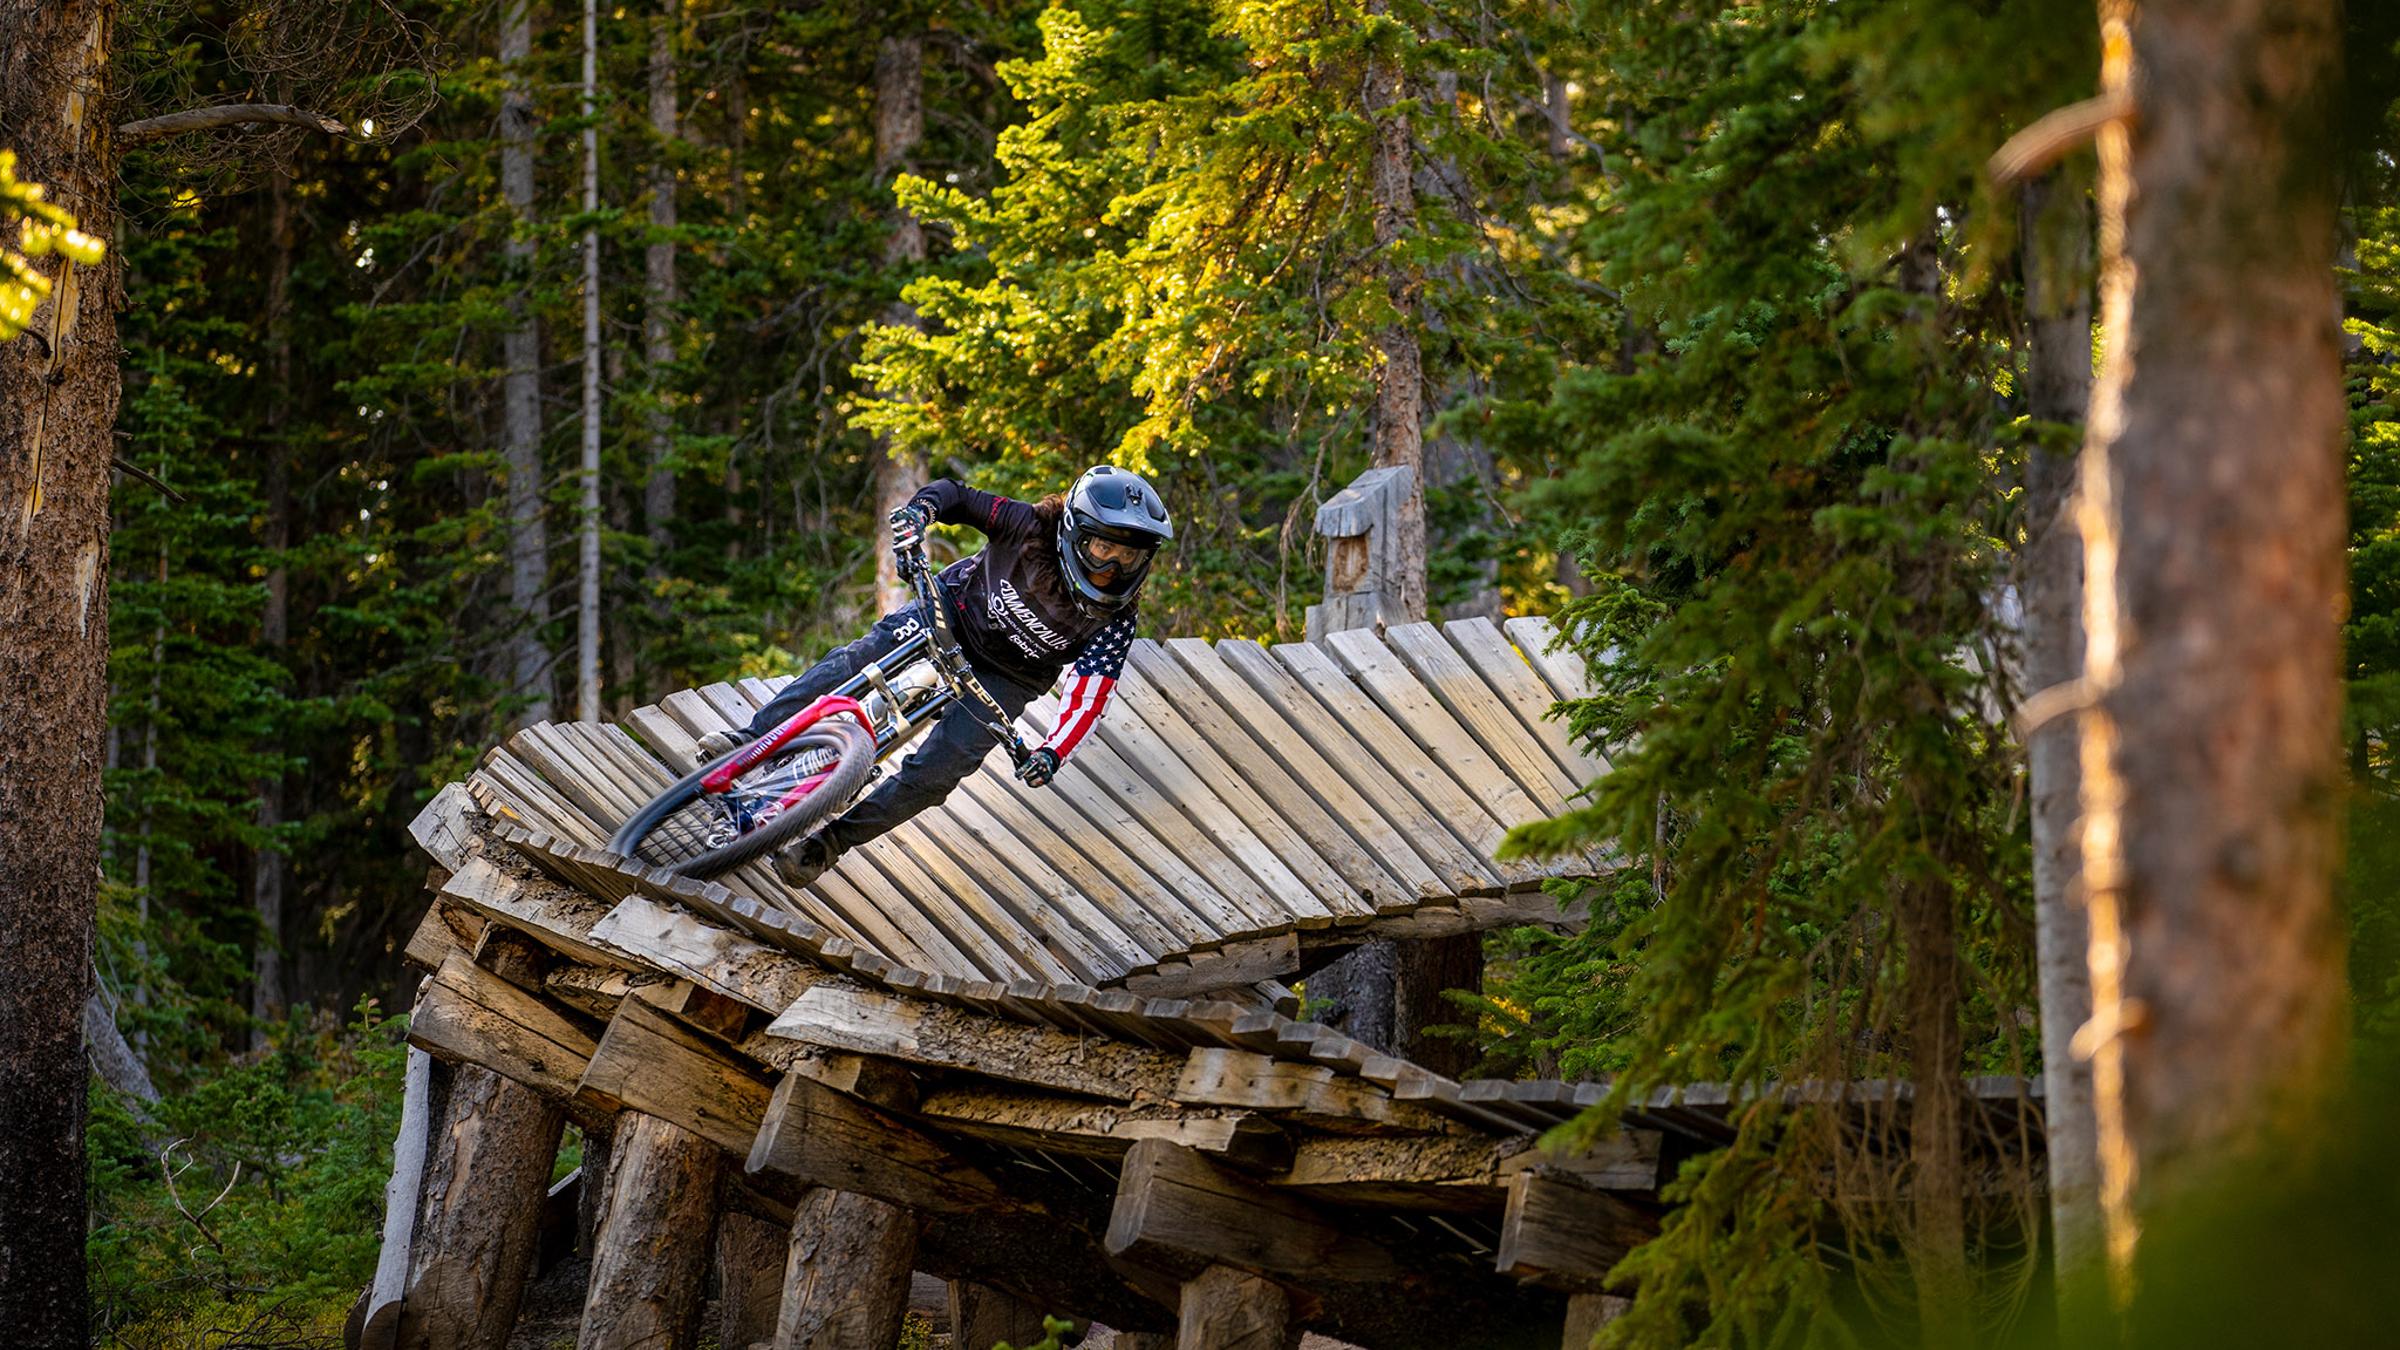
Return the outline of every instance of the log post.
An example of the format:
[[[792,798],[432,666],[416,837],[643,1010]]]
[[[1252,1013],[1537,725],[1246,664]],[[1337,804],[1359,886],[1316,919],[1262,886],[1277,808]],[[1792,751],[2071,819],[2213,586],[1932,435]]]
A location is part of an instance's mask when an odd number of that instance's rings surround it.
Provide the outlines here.
[[[1329,633],[1410,622],[1424,616],[1407,612],[1402,601],[1404,565],[1400,550],[1399,517],[1416,487],[1414,470],[1402,465],[1369,470],[1318,508],[1315,530],[1327,540],[1327,572],[1323,603],[1307,607],[1305,618],[1306,640],[1316,643]]]
[[[852,1347],[895,1345],[908,1305],[910,1278],[918,1236],[918,1218],[908,1209],[852,1193],[821,1186],[809,1192],[797,1208],[791,1230],[782,1302],[774,1337],[774,1350],[848,1350]]]
[[[1589,1350],[1593,1342],[1603,1328],[1625,1314],[1631,1307],[1631,1298],[1599,1293],[1580,1293],[1569,1297],[1561,1350]]]
[[[726,1350],[742,1350],[773,1338],[781,1304],[788,1243],[786,1228],[749,1213],[720,1206],[715,1250],[716,1282],[721,1295],[717,1343]]]
[[[1044,1310],[990,1287],[968,1281],[954,1280],[948,1283],[948,1313],[953,1346],[961,1350],[986,1350],[1003,1340],[1015,1346],[1027,1346],[1045,1339]]]
[[[713,1224],[721,1151],[716,1143],[683,1128],[634,1110],[621,1114],[612,1141],[605,1207],[596,1241],[577,1350],[623,1350],[695,1343],[702,1303],[703,1277]]]
[[[407,1289],[392,1342],[394,1350],[504,1350],[538,1249],[543,1204],[564,1125],[564,1112],[556,1103],[486,1068],[465,1064],[454,1070],[428,1163],[409,1262]],[[487,944],[485,964],[514,983],[538,982],[542,953],[530,942],[518,939]]]
[[[1286,1350],[1299,1342],[1291,1322],[1289,1296],[1280,1285],[1228,1267],[1210,1266],[1182,1285],[1177,1350]]]

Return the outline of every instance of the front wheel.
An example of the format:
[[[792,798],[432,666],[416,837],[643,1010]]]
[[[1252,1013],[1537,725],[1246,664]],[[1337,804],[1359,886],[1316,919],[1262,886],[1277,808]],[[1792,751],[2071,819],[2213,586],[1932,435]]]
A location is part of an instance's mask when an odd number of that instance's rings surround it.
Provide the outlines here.
[[[611,852],[694,879],[712,878],[771,853],[807,834],[849,803],[865,783],[876,761],[876,742],[866,728],[847,716],[827,717],[797,734],[777,753],[734,778],[723,792],[705,791],[704,780],[747,747],[739,747],[703,765],[656,796],[621,827],[607,845]]]

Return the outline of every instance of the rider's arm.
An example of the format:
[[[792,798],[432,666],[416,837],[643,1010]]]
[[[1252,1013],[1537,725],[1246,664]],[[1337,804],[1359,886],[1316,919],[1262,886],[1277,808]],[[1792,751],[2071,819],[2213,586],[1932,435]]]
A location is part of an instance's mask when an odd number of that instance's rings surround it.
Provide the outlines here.
[[[1136,613],[1129,611],[1094,634],[1077,657],[1069,673],[1066,694],[1053,729],[1043,745],[1064,760],[1098,721],[1108,702],[1134,637]]]
[[[1012,499],[974,489],[952,479],[937,479],[923,486],[910,500],[909,505],[925,510],[933,520],[941,524],[972,527],[996,538],[1038,527],[1038,516],[1032,507]]]

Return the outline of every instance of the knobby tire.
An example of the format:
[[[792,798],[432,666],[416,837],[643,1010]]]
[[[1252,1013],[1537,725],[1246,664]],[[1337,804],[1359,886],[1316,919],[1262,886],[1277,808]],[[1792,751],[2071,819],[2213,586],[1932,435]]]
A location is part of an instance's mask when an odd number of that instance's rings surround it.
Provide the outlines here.
[[[811,726],[792,739],[769,765],[811,745],[834,750],[837,765],[806,796],[761,826],[717,848],[665,867],[670,874],[704,880],[713,878],[773,852],[809,833],[852,800],[874,768],[877,744],[865,728],[846,716],[830,718]],[[651,800],[616,832],[607,845],[610,852],[636,860],[640,846],[664,820],[702,795],[701,784],[713,770],[748,747],[738,747],[702,765]]]

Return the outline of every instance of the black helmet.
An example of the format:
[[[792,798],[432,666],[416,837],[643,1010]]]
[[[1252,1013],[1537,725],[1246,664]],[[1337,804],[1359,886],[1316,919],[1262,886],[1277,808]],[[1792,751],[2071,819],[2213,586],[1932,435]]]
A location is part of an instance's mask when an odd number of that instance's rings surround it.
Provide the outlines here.
[[[1156,491],[1141,476],[1103,464],[1085,471],[1068,494],[1057,539],[1063,571],[1078,602],[1087,609],[1114,610],[1128,606],[1138,594],[1156,548],[1173,539],[1172,522]],[[1096,540],[1108,540],[1145,550],[1138,562],[1113,567],[1088,552]],[[1103,583],[1096,573],[1109,576]]]

